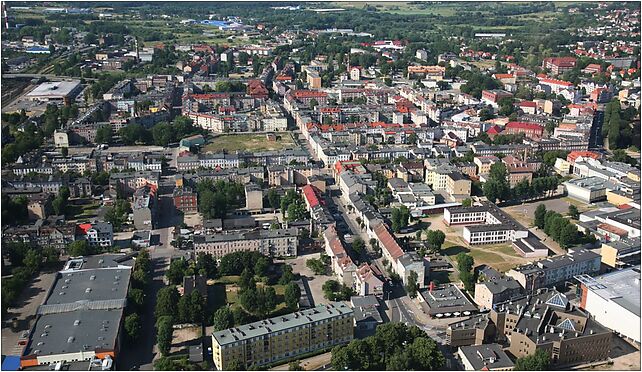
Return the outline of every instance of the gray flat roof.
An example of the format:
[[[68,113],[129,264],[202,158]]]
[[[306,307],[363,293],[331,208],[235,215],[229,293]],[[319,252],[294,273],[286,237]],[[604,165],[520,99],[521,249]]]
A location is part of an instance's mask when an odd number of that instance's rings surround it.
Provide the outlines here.
[[[514,363],[503,350],[501,346],[493,343],[494,344],[488,344],[465,346],[460,347],[461,352],[470,363],[475,370],[481,370],[485,368],[491,370],[514,367]]]
[[[470,311],[476,311],[477,307],[473,305],[471,301],[467,298],[457,286],[450,284],[448,284],[440,288],[432,290],[432,292],[428,289],[421,290],[420,293],[424,299],[429,309],[429,315],[435,315],[441,313],[448,313]]]
[[[64,97],[68,96],[76,89],[80,87],[80,81],[62,81],[60,82],[46,82],[41,84],[29,93],[28,92],[27,97],[40,97],[51,98]]]
[[[99,301],[126,298],[131,271],[129,268],[107,268],[103,269],[84,269],[73,271],[71,270],[58,273],[49,295],[44,304],[48,305],[74,303],[80,301]]]
[[[328,305],[322,304],[313,308],[248,324],[212,333],[212,335],[221,346],[239,341],[248,340],[259,336],[268,335],[280,331],[313,323],[343,315],[355,313],[345,302],[336,302]]]
[[[591,278],[585,275],[578,276],[578,280],[585,284],[587,288],[606,300],[612,301],[640,317],[640,303],[641,299],[640,292],[640,266],[638,266],[617,271],[594,278]]]

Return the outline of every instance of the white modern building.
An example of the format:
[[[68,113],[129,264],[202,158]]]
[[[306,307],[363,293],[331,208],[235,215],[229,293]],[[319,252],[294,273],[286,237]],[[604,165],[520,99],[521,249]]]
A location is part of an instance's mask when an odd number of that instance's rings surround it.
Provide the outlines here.
[[[640,345],[640,266],[617,271],[594,278],[587,275],[579,275],[575,277],[581,284],[582,293],[580,307],[588,311],[595,320],[604,326],[631,340]]]

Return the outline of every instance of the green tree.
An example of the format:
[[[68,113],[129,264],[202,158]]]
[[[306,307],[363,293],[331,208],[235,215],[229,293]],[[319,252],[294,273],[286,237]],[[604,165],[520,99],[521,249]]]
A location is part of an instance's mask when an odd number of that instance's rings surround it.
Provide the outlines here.
[[[301,295],[301,291],[299,286],[297,283],[291,282],[286,287],[284,293],[284,297],[286,305],[291,309],[297,309],[298,305]]]
[[[267,258],[265,257],[260,257],[256,262],[254,268],[254,273],[259,276],[264,276],[266,275],[269,268],[269,262]]]
[[[70,256],[75,257],[84,256],[93,254],[93,251],[86,240],[76,240],[68,245],[67,250]]]
[[[327,267],[324,262],[319,259],[314,258],[306,260],[306,267],[307,267],[311,270],[312,270],[315,275],[323,275],[327,272]]]
[[[164,357],[169,354],[171,347],[173,335],[173,322],[171,316],[163,316],[158,319],[156,324],[157,332],[157,343],[159,350]]]
[[[224,330],[230,328],[234,326],[234,319],[233,314],[229,307],[223,306],[216,311],[213,316],[213,324],[215,331],[219,331]]]
[[[571,204],[570,204],[568,208],[568,215],[572,218],[577,220],[578,218],[579,220],[579,212],[578,208],[575,205]]]
[[[550,361],[550,355],[545,350],[538,349],[534,354],[519,358],[516,359],[514,368],[515,370],[528,371],[544,371],[549,369]]]
[[[292,267],[286,264],[283,267],[283,272],[281,277],[279,280],[279,284],[284,285],[286,285],[295,280],[295,276],[294,276]]]
[[[534,215],[534,223],[539,229],[543,229],[544,227],[545,222],[545,218],[547,211],[546,206],[543,204],[539,204],[536,209]]]
[[[136,309],[138,310],[142,310],[143,308],[144,303],[145,299],[145,295],[143,290],[138,288],[132,288],[129,290],[128,297],[128,302],[133,304]]]
[[[467,198],[462,201],[462,207],[468,207],[472,206],[472,199],[468,198]]]
[[[157,301],[155,311],[155,316],[157,319],[164,316],[168,316],[173,318],[177,318],[178,310],[179,294],[175,286],[168,286],[160,289],[157,294]]]
[[[281,198],[275,188],[272,188],[268,190],[267,195],[268,202],[271,208],[275,210],[280,206],[280,200]]]
[[[429,230],[427,234],[427,241],[429,248],[431,252],[436,253],[440,251],[442,246],[445,241],[445,235],[442,231],[438,230]]]
[[[291,371],[304,371],[305,369],[300,365],[300,361],[298,360],[297,360],[289,363],[288,370]]]
[[[414,271],[411,270],[409,275],[408,278],[408,282],[405,287],[406,290],[410,297],[411,298],[415,298],[417,297],[418,289],[418,274]]]
[[[102,125],[97,128],[96,133],[95,142],[99,144],[111,144],[113,140],[112,133],[112,129],[110,125],[108,124],[104,124],[106,125]]]
[[[355,237],[352,243],[352,247],[355,252],[360,255],[365,253],[365,243],[362,238],[358,237]]]
[[[139,315],[137,313],[133,313],[128,315],[125,319],[124,327],[127,335],[131,341],[136,341],[140,337],[140,333],[142,328]]]
[[[170,284],[177,285],[181,284],[188,268],[187,261],[183,258],[179,258],[181,259],[173,260],[170,264],[170,266],[166,273],[166,276]]]

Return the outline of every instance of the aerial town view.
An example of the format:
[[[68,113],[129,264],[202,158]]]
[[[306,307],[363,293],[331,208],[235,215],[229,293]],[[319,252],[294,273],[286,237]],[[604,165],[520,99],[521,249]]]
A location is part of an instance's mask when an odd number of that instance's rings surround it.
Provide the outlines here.
[[[2,2],[1,73],[1,254],[1,370],[8,371],[215,370],[325,371],[332,370],[450,370],[454,371],[603,370],[640,370],[640,195],[641,3],[637,1],[501,2],[180,2],[11,2]]]

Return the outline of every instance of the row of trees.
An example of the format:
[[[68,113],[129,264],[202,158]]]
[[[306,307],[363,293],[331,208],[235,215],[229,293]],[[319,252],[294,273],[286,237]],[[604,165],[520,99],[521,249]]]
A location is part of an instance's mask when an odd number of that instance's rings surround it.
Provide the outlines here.
[[[489,175],[487,180],[483,186],[483,192],[489,201],[525,200],[534,198],[539,196],[546,192],[551,192],[557,189],[559,182],[558,178],[555,176],[539,177],[533,178],[531,182],[526,179],[522,180],[511,189],[508,179],[509,175],[505,164],[501,162],[497,162],[491,166]]]
[[[306,209],[305,203],[301,195],[294,190],[288,190],[284,196],[280,200],[281,213],[286,220],[290,222],[303,220],[308,217],[308,213]]]
[[[125,318],[124,324],[124,328],[129,341],[133,343],[139,340],[141,335],[142,325],[141,315],[144,310],[145,302],[145,291],[151,282],[151,276],[152,262],[148,251],[143,249],[137,255],[131,278],[131,288],[128,294],[128,305],[126,310],[128,313]]]
[[[338,346],[333,349],[331,362],[334,370],[439,370],[445,365],[445,358],[438,348],[434,340],[430,339],[425,332],[415,326],[408,327],[403,323],[387,323],[376,327],[375,335],[360,339],[356,339],[344,346]]]
[[[213,259],[212,255],[201,252],[197,255],[197,260],[189,262],[183,258],[178,259],[171,262],[166,274],[169,283],[173,285],[177,285],[181,284],[184,276],[201,275],[209,279],[213,279],[217,277],[218,272],[216,260]]]
[[[638,110],[631,106],[622,111],[620,102],[617,98],[613,98],[605,107],[604,118],[602,129],[602,137],[608,140],[608,146],[610,150],[621,149],[627,148],[632,145],[640,149],[640,121],[634,119],[639,118]]]
[[[535,211],[534,225],[541,229],[563,248],[567,249],[573,245],[580,244],[595,243],[595,237],[589,233],[584,234],[579,232],[576,225],[560,214],[552,210],[547,210],[545,204],[539,204]],[[576,215],[578,210],[569,209],[569,213]]]
[[[181,139],[188,136],[198,134],[203,134],[203,129],[193,126],[193,122],[190,118],[183,116],[177,116],[172,123],[165,122],[161,122],[155,125],[150,129],[146,129],[143,125],[136,123],[130,124],[119,130],[118,134],[121,138],[122,142],[127,145],[144,144],[152,144],[160,146],[166,146],[171,143],[177,142]],[[96,141],[102,143],[112,143],[111,134],[101,134],[99,141],[97,132],[97,137]]]

